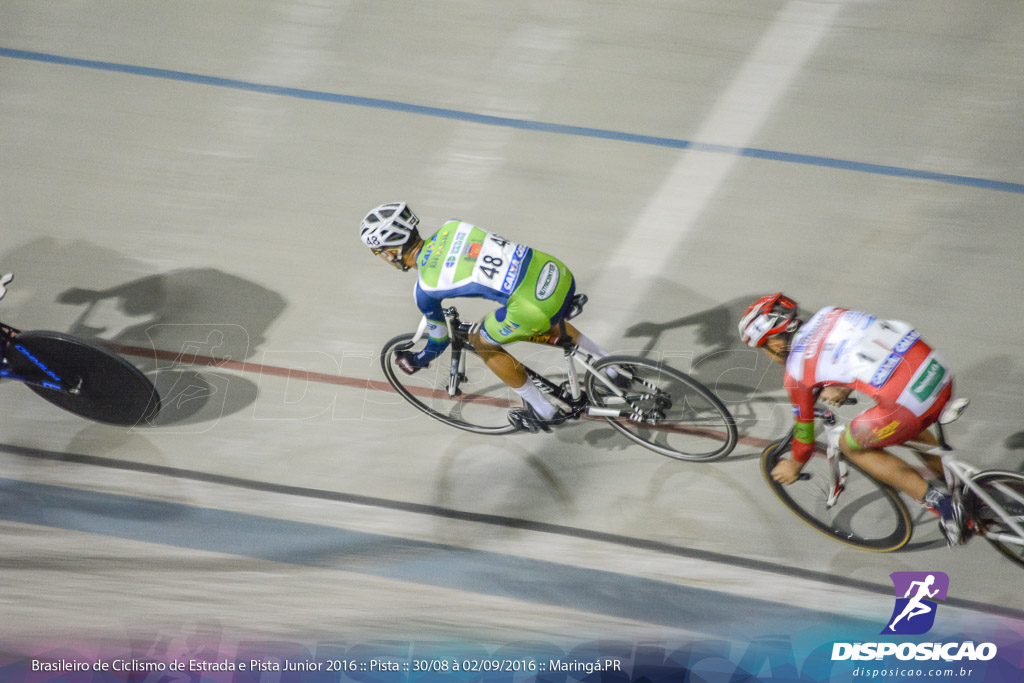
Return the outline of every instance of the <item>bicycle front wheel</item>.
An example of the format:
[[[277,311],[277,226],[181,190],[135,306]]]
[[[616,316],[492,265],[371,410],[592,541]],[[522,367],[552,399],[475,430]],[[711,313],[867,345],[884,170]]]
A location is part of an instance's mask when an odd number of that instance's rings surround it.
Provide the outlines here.
[[[1024,566],[1024,540],[1009,525],[1003,515],[1007,516],[1019,526],[1024,526],[1024,475],[1009,471],[991,470],[980,473],[972,480],[972,484],[982,489],[1002,510],[996,511],[983,501],[969,488],[964,493],[964,505],[966,517],[974,523],[976,532],[981,534],[1003,555],[1020,566]]]
[[[625,397],[620,397],[592,373],[587,373],[586,390],[593,406],[622,409],[627,415],[605,418],[613,427],[634,441],[665,456],[688,461],[714,461],[726,457],[735,447],[738,437],[734,419],[718,398],[696,380],[658,361],[633,356],[607,356],[594,363],[594,369],[600,373],[612,367],[623,377],[630,377],[628,386],[623,389]]]
[[[400,396],[424,413],[453,427],[478,434],[506,434],[516,429],[508,420],[509,410],[522,404],[510,388],[492,373],[478,356],[467,348],[463,348],[464,367],[458,395],[450,397],[448,393],[451,357],[450,349],[428,367],[412,375],[406,375],[394,362],[395,353],[408,347],[413,334],[402,334],[385,343],[381,357],[382,368],[386,378]]]
[[[876,552],[889,552],[897,550],[907,544],[912,534],[913,525],[910,513],[896,490],[875,480],[850,461],[844,461],[849,469],[844,489],[831,507],[827,503],[832,477],[830,466],[824,453],[819,449],[803,467],[800,480],[785,486],[772,478],[771,471],[783,457],[789,443],[788,439],[770,444],[762,453],[761,464],[763,476],[776,497],[789,509],[811,527],[833,539],[855,548]]]
[[[160,398],[150,380],[131,363],[111,351],[79,338],[58,332],[42,331],[19,332],[8,348],[7,360],[12,370],[25,380],[30,389],[49,402],[86,419],[114,425],[131,426],[150,420],[160,411]]]

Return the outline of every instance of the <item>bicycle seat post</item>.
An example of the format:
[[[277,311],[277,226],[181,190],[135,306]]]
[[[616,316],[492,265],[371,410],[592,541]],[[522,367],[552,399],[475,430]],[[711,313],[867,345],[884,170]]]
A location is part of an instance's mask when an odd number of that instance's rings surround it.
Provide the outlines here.
[[[568,333],[565,319],[563,318],[558,322],[559,330],[559,344],[563,349],[566,356],[572,355],[576,349],[576,345]]]

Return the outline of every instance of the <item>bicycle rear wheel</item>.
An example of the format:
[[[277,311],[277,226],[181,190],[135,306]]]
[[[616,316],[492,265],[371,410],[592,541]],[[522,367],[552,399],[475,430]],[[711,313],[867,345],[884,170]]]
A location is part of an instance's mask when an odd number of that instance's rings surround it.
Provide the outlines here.
[[[798,517],[813,528],[833,539],[855,548],[877,552],[891,552],[903,547],[911,538],[913,527],[910,512],[895,490],[875,480],[851,462],[845,461],[849,469],[845,488],[832,508],[826,505],[831,479],[830,466],[824,453],[819,449],[803,468],[801,480],[788,485],[780,484],[771,477],[772,470],[788,449],[789,439],[773,442],[762,452],[761,465],[763,476],[776,497]]]
[[[613,427],[634,441],[665,456],[688,461],[714,461],[726,457],[735,447],[738,437],[734,419],[718,398],[699,382],[661,362],[633,356],[607,356],[593,364],[598,373],[611,368],[632,379],[625,391],[625,402],[591,372],[586,377],[586,391],[594,406],[618,408],[640,415],[656,415],[656,419],[635,421],[625,417],[605,418]]]
[[[1024,566],[1024,539],[1019,538],[1000,515],[985,503],[970,489],[966,489],[964,496],[964,505],[967,518],[975,523],[977,532],[983,535],[999,552],[1020,566]],[[992,470],[980,473],[972,480],[973,484],[979,487],[988,495],[1019,525],[1024,526],[1024,476],[1019,473],[1007,471]],[[1016,538],[1019,542],[996,538],[997,533]]]
[[[30,389],[49,402],[86,419],[114,425],[131,426],[151,419],[160,411],[160,398],[150,380],[133,365],[113,352],[85,340],[63,333],[47,331],[20,332],[9,345],[7,359],[10,368],[25,380]]]
[[[477,355],[465,347],[462,352],[465,361],[464,378],[460,383],[460,394],[452,398],[448,394],[451,354],[450,349],[429,366],[413,375],[407,375],[393,363],[395,352],[407,348],[413,334],[402,334],[385,343],[381,357],[382,368],[387,379],[399,395],[424,413],[453,427],[479,434],[506,434],[517,429],[507,420],[510,408],[521,406],[521,401],[508,386],[494,375]]]

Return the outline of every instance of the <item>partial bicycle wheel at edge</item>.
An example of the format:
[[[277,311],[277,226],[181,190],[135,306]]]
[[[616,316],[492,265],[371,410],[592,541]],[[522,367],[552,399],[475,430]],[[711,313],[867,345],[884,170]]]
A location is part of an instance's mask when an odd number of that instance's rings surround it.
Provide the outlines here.
[[[789,439],[774,442],[762,451],[761,468],[765,480],[777,498],[789,509],[811,527],[833,539],[855,548],[876,552],[892,552],[906,545],[912,535],[913,525],[910,513],[897,491],[875,480],[851,462],[845,461],[849,469],[845,489],[831,508],[826,505],[831,479],[830,466],[820,446],[802,470],[800,480],[788,485],[781,484],[772,478],[771,471],[788,449]]]
[[[512,395],[512,390],[491,372],[476,354],[464,349],[466,378],[460,384],[460,395],[453,398],[448,395],[447,387],[450,375],[451,351],[445,353],[428,367],[408,376],[394,364],[394,352],[406,348],[413,335],[408,333],[395,337],[386,343],[381,354],[382,369],[388,381],[403,398],[425,414],[456,428],[480,434],[506,434],[517,429],[507,420],[510,408],[521,406],[521,401]]]
[[[1024,544],[1001,541],[995,538],[993,534],[1015,534],[1009,525],[974,493],[969,488],[964,495],[964,506],[967,519],[971,520],[990,543],[1003,555],[1020,566],[1024,567]],[[972,482],[993,498],[998,505],[1019,525],[1024,526],[1024,475],[1014,472],[997,470],[983,471],[973,478]]]
[[[133,426],[152,419],[160,411],[160,398],[152,383],[140,370],[123,358],[111,351],[79,338],[59,332],[43,331],[20,332],[10,345],[7,355],[8,364],[14,372],[28,379],[51,380],[55,378],[66,390],[58,390],[35,384],[28,384],[29,388],[47,401],[81,417],[98,422],[122,426]]]
[[[667,457],[690,461],[715,461],[728,456],[736,446],[738,436],[734,418],[718,398],[698,381],[662,362],[639,357],[611,355],[594,362],[594,369],[600,372],[612,367],[633,378],[626,390],[628,406],[593,374],[587,373],[585,390],[594,406],[633,409],[642,413],[655,410],[662,413],[656,422],[636,421],[624,417],[606,418],[613,427],[634,441]]]

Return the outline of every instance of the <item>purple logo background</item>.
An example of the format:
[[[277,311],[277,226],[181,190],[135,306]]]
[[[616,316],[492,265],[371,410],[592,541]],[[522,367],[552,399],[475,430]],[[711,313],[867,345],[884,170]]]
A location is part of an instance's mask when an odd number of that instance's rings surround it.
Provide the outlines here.
[[[936,601],[946,599],[949,586],[949,578],[947,574],[937,571],[925,572],[895,572],[890,575],[896,594],[896,599],[893,611],[882,634],[918,635],[928,632],[933,626],[938,606]]]

